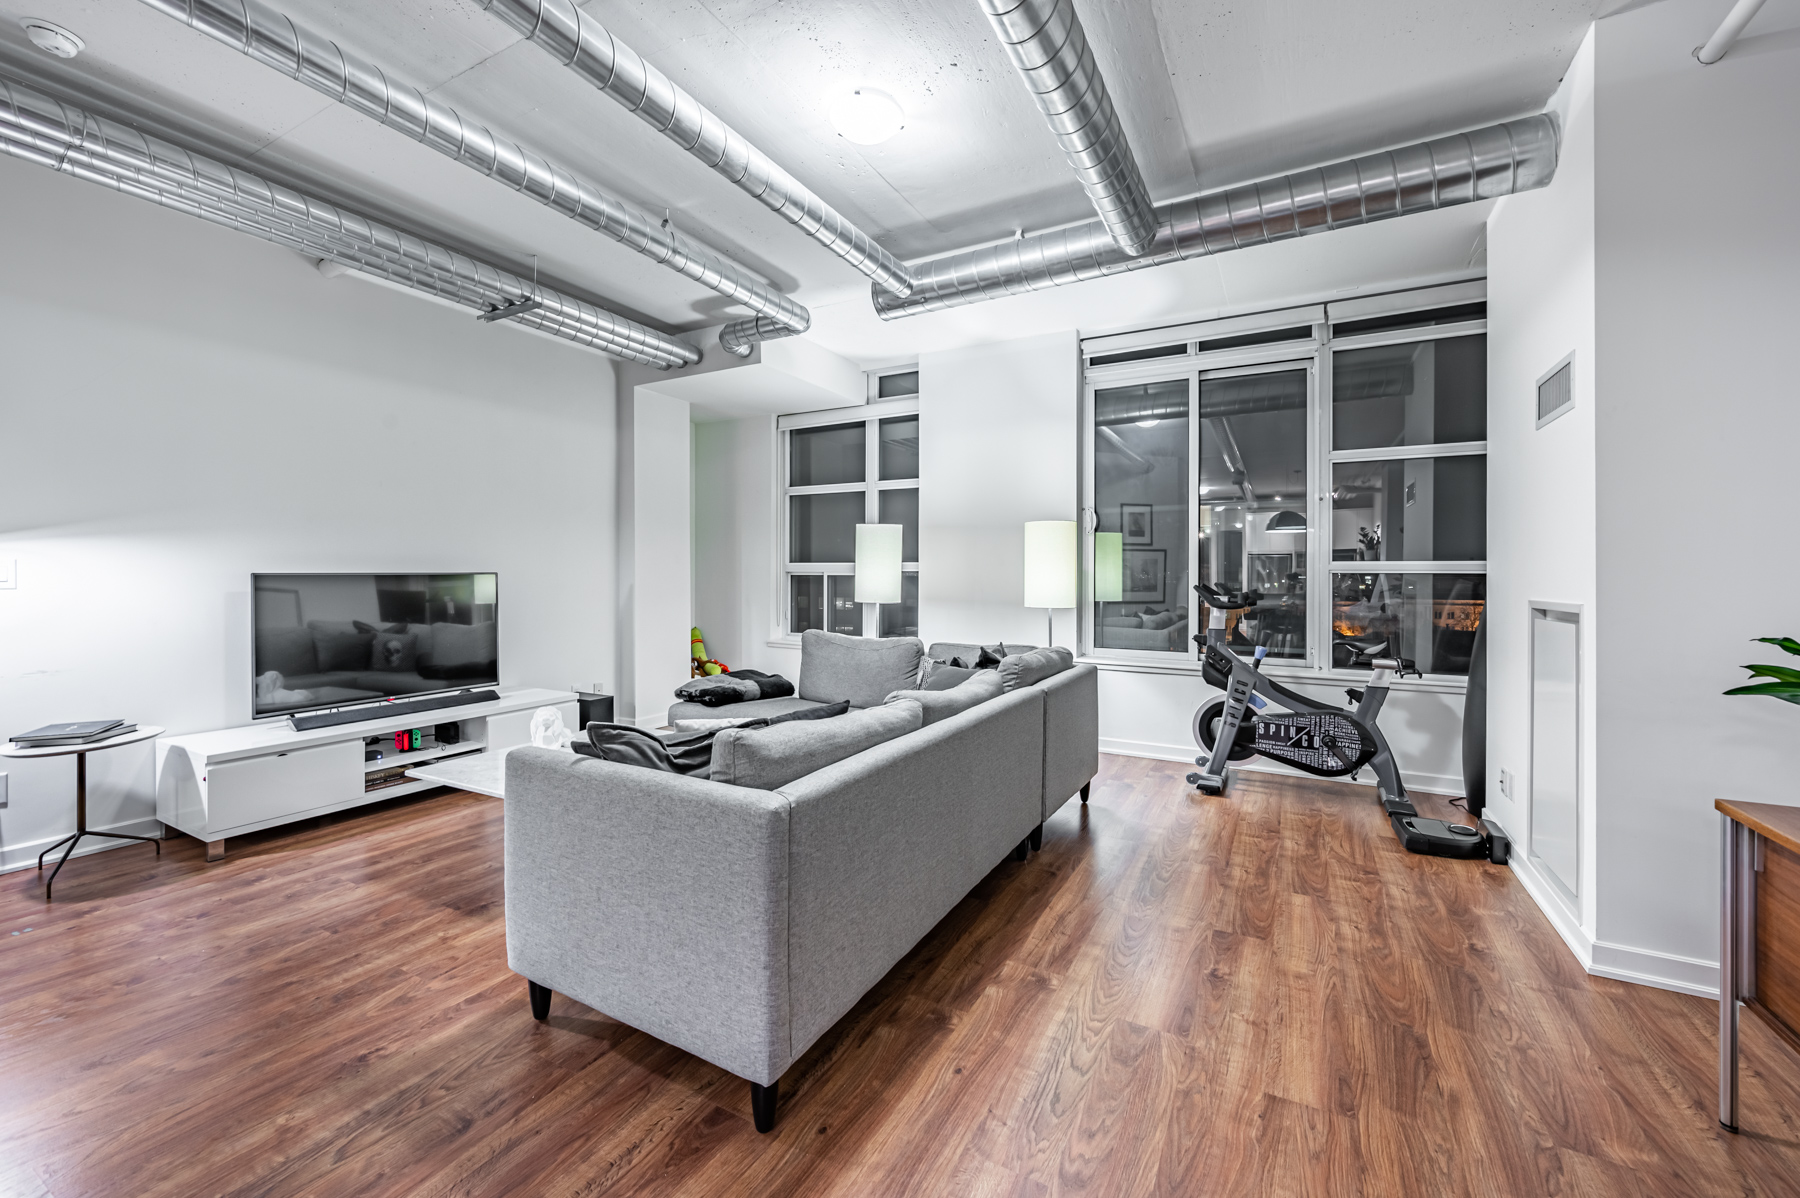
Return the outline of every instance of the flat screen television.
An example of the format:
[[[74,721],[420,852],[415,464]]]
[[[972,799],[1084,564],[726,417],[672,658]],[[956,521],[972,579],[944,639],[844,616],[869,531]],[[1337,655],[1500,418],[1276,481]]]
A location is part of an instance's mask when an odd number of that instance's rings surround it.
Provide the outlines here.
[[[254,574],[252,580],[254,641],[252,707],[255,718],[498,685],[498,596],[497,573],[442,574]]]

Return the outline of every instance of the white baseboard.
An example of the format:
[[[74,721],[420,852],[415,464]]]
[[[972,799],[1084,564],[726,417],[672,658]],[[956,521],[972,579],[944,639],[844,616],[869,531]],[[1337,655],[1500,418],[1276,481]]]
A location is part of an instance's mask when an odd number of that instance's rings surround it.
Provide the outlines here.
[[[1713,999],[1718,997],[1718,963],[1593,940],[1561,897],[1560,893],[1543,877],[1516,843],[1509,865],[1525,889],[1567,945],[1583,969],[1591,975]]]
[[[8,846],[0,850],[0,874],[36,867],[38,855],[60,841],[66,834],[49,836],[26,844]],[[92,827],[91,832],[118,832],[134,835],[162,838],[166,835],[164,825],[154,818],[141,818],[102,827]],[[113,848],[130,847],[134,842],[128,841],[84,838],[71,856],[80,857]],[[61,855],[61,849],[44,861],[47,871]]]
[[[1120,755],[1192,764],[1198,751],[1195,747],[1115,739],[1102,737],[1099,743],[1100,751]],[[1463,794],[1462,777],[1402,771],[1402,780],[1409,789],[1431,794],[1459,797]],[[1233,769],[1304,779],[1312,776],[1285,765],[1260,758],[1232,765]],[[1373,773],[1364,769],[1356,779],[1342,778],[1336,781],[1374,787]]]
[[[1719,967],[1717,963],[1597,941],[1594,946],[1594,960],[1588,971],[1599,976],[1717,1000]]]

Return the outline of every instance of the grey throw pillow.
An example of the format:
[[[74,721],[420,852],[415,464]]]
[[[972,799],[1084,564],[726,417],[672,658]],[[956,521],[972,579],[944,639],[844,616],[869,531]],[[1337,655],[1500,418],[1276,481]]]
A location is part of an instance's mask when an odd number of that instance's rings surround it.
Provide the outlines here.
[[[959,685],[975,675],[977,671],[972,667],[957,665],[954,661],[948,664],[937,662],[929,663],[918,689],[926,691],[943,691]]]
[[[715,781],[769,791],[872,747],[919,729],[924,723],[923,709],[917,701],[904,700],[828,719],[791,721],[768,727],[727,729],[717,733],[713,741],[710,777]]]
[[[909,700],[919,703],[923,711],[924,725],[930,725],[1004,694],[1004,687],[1000,673],[994,670],[970,671],[970,677],[956,686],[942,690],[923,689],[894,692],[887,697],[887,703]]]
[[[1017,690],[1069,669],[1073,666],[1073,653],[1066,648],[1053,647],[1033,650],[1028,653],[1009,656],[1002,661],[998,673],[1006,692]]]
[[[915,686],[923,658],[923,643],[916,638],[876,638],[854,637],[812,629],[802,633],[802,658],[798,689],[799,698],[826,703],[845,701],[858,708],[879,707],[890,692]]]
[[[1171,611],[1146,614],[1140,616],[1143,628],[1155,630],[1161,630],[1173,626],[1180,617],[1175,613]]]

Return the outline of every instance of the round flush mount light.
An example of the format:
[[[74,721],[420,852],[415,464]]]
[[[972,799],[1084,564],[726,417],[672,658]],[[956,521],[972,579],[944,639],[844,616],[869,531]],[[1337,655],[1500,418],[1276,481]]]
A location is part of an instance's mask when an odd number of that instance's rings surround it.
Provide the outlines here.
[[[832,104],[829,115],[833,126],[841,136],[859,145],[875,145],[886,141],[904,128],[905,116],[899,104],[887,93],[871,88],[857,88],[837,98]]]
[[[1160,423],[1160,418],[1149,418],[1134,422],[1136,427],[1145,428],[1149,428],[1154,427]]]
[[[74,33],[53,23],[35,18],[26,18],[20,22],[32,43],[45,52],[62,59],[73,59],[85,46],[84,41]]]

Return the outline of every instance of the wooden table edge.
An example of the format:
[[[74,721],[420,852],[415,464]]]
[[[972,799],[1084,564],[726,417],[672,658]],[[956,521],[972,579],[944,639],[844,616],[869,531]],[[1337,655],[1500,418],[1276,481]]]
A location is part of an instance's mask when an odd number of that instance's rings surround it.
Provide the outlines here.
[[[1800,806],[1715,799],[1714,804],[1716,810],[1796,854],[1800,854]]]

